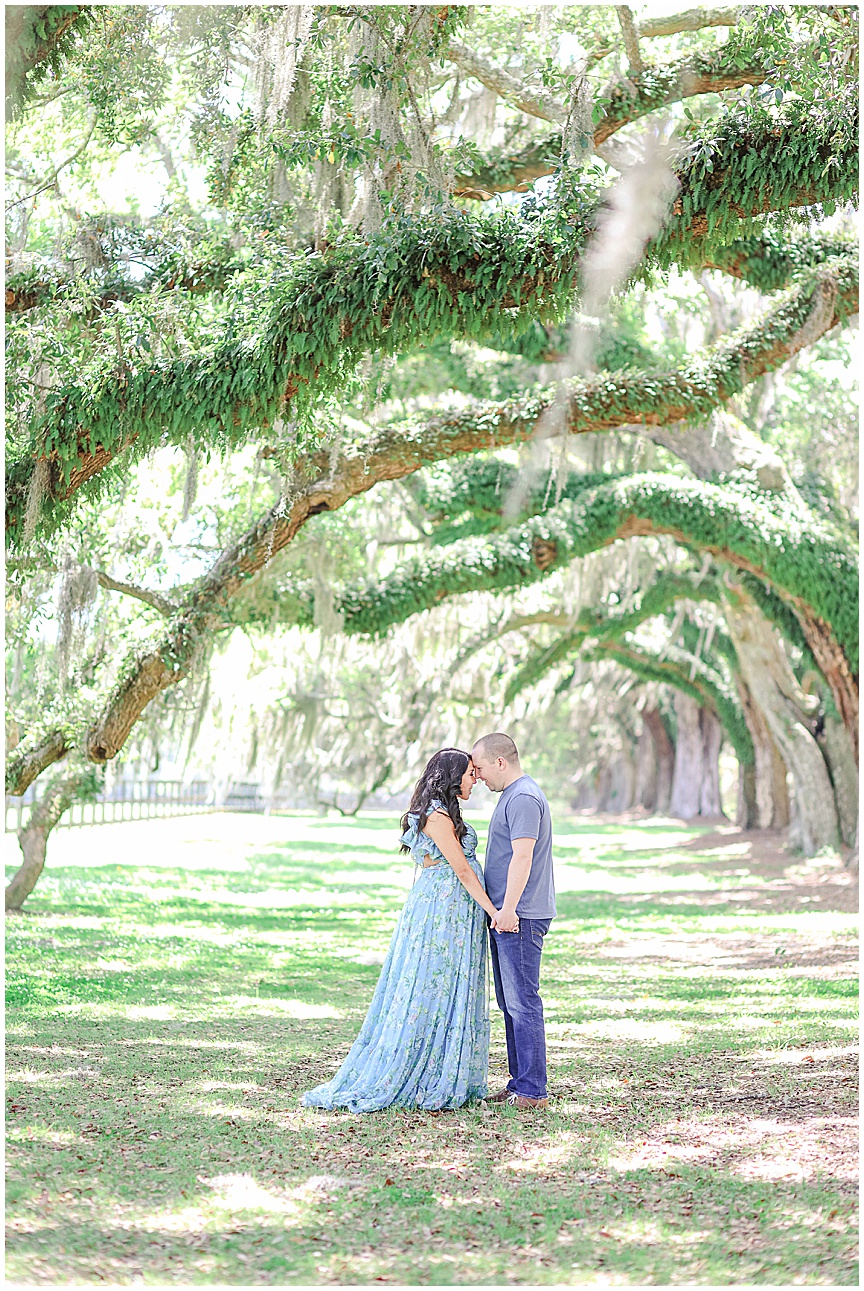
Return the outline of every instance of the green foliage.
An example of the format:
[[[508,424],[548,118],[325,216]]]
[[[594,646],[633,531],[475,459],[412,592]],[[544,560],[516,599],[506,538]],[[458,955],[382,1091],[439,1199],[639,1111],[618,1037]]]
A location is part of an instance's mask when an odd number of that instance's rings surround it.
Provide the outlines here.
[[[340,582],[348,632],[376,632],[461,590],[521,587],[626,533],[671,532],[678,542],[732,563],[798,647],[796,611],[825,619],[853,659],[851,540],[824,485],[801,481],[807,507],[764,496],[744,477],[709,487],[660,476],[614,478],[630,460],[625,436],[606,455],[599,436],[572,451],[593,466],[585,478],[533,480],[514,526],[502,533],[506,469],[487,459],[412,488],[428,510],[411,526],[363,522],[324,559],[332,516],[310,525],[323,544],[297,542],[268,577],[250,577],[247,567],[201,579],[204,555],[266,534],[273,518],[254,519],[282,495],[298,453],[322,449],[316,465],[371,445],[395,472],[447,453],[448,436],[483,445],[528,437],[549,401],[529,368],[567,347],[563,321],[577,298],[581,257],[609,196],[609,174],[590,158],[580,167],[510,105],[482,123],[445,53],[460,26],[481,56],[568,102],[576,83],[560,35],[572,34],[590,54],[592,87],[608,86],[621,37],[610,6],[520,12],[391,6],[315,9],[290,94],[267,98],[287,49],[261,53],[289,11],[276,6],[119,6],[88,9],[87,42],[55,68],[57,96],[33,105],[13,134],[11,178],[24,200],[9,210],[14,261],[9,359],[9,510],[14,546],[21,550],[24,511],[41,510],[31,556],[57,569],[66,555],[153,586],[182,569],[171,599],[183,608],[154,635],[154,608],[93,616],[64,693],[51,645],[53,582],[32,579],[14,612],[13,651],[28,642],[18,682],[27,751],[46,724],[80,742],[94,711],[121,685],[135,686],[142,660],[154,648],[181,677],[222,629],[326,620]],[[725,44],[706,30],[644,48],[647,68],[596,105],[600,133],[688,94],[680,69],[763,88],[688,100],[677,209],[637,270],[638,290],[609,308],[595,358],[600,373],[570,386],[573,431],[702,417],[761,373],[774,371],[838,295],[837,317],[854,308],[857,271],[849,241],[813,224],[854,193],[857,121],[849,90],[855,71],[854,14],[808,6],[743,16]],[[717,266],[763,291],[789,289],[763,318],[696,358],[685,327],[675,332],[684,363],[665,339],[653,352],[626,310],[662,287],[666,267]],[[272,480],[198,500],[189,544],[167,524],[162,548],[133,544],[114,506],[143,493],[144,458],[172,444],[200,461],[224,454],[230,478],[244,444]],[[494,125],[502,179],[557,172],[545,192],[462,213],[450,208],[453,172],[476,168]],[[124,149],[140,171],[159,148],[169,178],[149,207],[121,178]],[[375,570],[393,570],[391,542],[423,543],[422,555],[382,580]],[[377,673],[365,659],[344,684],[373,694]],[[365,515],[405,496],[404,486],[383,483]],[[422,707],[395,663],[393,675],[408,714]],[[307,687],[317,697],[338,675],[332,662]],[[88,139],[82,158],[51,178],[57,159],[70,157]],[[374,219],[353,203],[368,191],[380,207]],[[797,435],[796,478],[811,440]],[[761,387],[748,402],[757,434]],[[46,496],[29,491],[47,464]],[[156,727],[166,716],[158,699],[147,712]],[[664,329],[677,297],[656,309]],[[499,403],[465,405],[455,392]],[[605,649],[630,649],[620,632]],[[764,434],[780,445],[784,422]],[[98,472],[79,489],[78,469]],[[178,480],[167,490],[179,515]]]
[[[153,21],[153,11],[148,5],[132,6],[99,6],[97,28],[99,39],[90,43],[77,69],[88,99],[97,112],[102,132],[108,141],[137,143],[150,134],[152,118],[164,102],[171,78],[172,71]]]
[[[512,465],[494,457],[479,459],[474,457],[457,461],[449,470],[442,465],[435,470],[427,470],[416,485],[416,496],[436,524],[432,541],[436,545],[448,544],[456,540],[501,529],[505,523],[503,517],[515,490],[519,490],[521,505],[519,510],[521,518],[542,513],[563,500],[577,500],[589,489],[608,481],[608,473],[571,474],[560,480],[551,472],[543,472],[527,487],[523,498],[518,471]]]
[[[662,658],[653,656],[644,650],[625,643],[614,642],[584,652],[587,658],[611,658],[643,680],[668,685],[689,695],[701,705],[714,712],[728,737],[740,766],[752,766],[755,759],[753,744],[742,709],[730,689],[712,668],[673,646],[668,646]]]
[[[728,41],[719,48],[696,53],[679,60],[648,62],[638,74],[631,73],[626,80],[611,86],[608,93],[598,95],[594,102],[593,117],[595,125],[607,121],[625,124],[641,116],[650,114],[671,102],[678,102],[687,91],[688,84],[705,80],[740,79],[742,83],[760,84],[767,75],[763,54],[758,45],[754,46],[740,27],[731,32]]]
[[[669,574],[658,577],[639,597],[637,606],[626,611],[582,609],[572,628],[543,649],[537,649],[512,677],[505,691],[505,703],[511,703],[515,697],[575,654],[585,658],[611,658],[645,680],[669,684],[686,692],[715,712],[728,735],[741,765],[751,765],[755,757],[752,741],[733,687],[717,665],[724,659],[735,667],[734,650],[724,633],[712,633],[712,660],[694,652],[700,644],[700,633],[686,618],[682,625],[687,650],[680,649],[674,641],[665,643],[662,656],[652,654],[643,644],[630,638],[642,623],[665,614],[677,600],[721,602],[722,591],[717,578]]]
[[[531,357],[523,352],[518,340],[502,346],[500,337],[494,337],[494,350],[468,342],[444,339],[424,345],[420,351],[402,356],[393,364],[385,358],[362,364],[364,376],[368,373],[361,411],[367,416],[382,403],[389,409],[399,407],[407,421],[409,409],[430,399],[440,402],[444,391],[460,392],[476,400],[518,400],[523,392],[536,384],[537,369]]]
[[[696,86],[737,86],[760,87],[757,92],[746,89],[736,100],[735,111],[752,118],[763,108],[775,109],[790,96],[824,117],[828,107],[856,87],[857,77],[857,10],[802,5],[795,10],[769,5],[742,11],[737,25],[722,46],[696,44],[683,59],[668,59],[668,46],[662,59],[652,60],[657,48],[643,42],[644,70],[621,81],[615,67],[602,74],[594,98],[591,117],[599,138],[604,140],[617,128],[666,105],[688,99],[695,107],[683,106],[684,116],[694,123],[702,117],[708,131],[716,110],[716,98],[690,98]],[[504,145],[478,159],[471,174],[460,175],[459,183],[469,192],[473,189],[500,191],[511,189],[544,174],[559,173],[564,145],[560,131],[540,138],[535,137],[517,149]],[[544,83],[555,86],[562,101],[569,97],[572,87],[548,60]],[[598,54],[605,55],[621,41],[613,37]],[[524,50],[519,49],[520,63],[525,59]]]
[[[655,243],[654,252],[660,263],[697,264],[716,250],[749,233],[766,210],[781,213],[803,206],[819,206],[825,214],[833,214],[837,206],[854,200],[857,193],[857,94],[855,85],[846,85],[834,100],[815,111],[811,102],[797,98],[784,103],[780,110],[752,104],[727,113],[719,120],[696,126],[684,135],[688,155],[678,170],[680,188],[673,206],[674,219]],[[781,136],[789,145],[777,150],[776,141]]]
[[[54,5],[50,6],[6,6],[6,120],[18,117],[49,74],[57,75],[63,62],[79,44],[79,39],[93,22],[95,7],[90,5]]]
[[[139,352],[99,353],[77,381],[48,393],[44,412],[15,445],[8,475],[9,521],[19,524],[35,457],[48,456],[56,479],[51,498],[64,494],[74,468],[98,447],[112,455],[124,444],[128,455],[139,456],[157,444],[183,442],[193,430],[197,440],[220,452],[238,446],[259,428],[270,426],[288,401],[301,430],[294,451],[310,441],[316,410],[343,385],[367,351],[396,354],[447,334],[490,341],[505,317],[516,335],[538,319],[559,321],[572,297],[581,252],[598,210],[597,180],[589,177],[569,193],[566,206],[537,207],[526,201],[519,216],[503,211],[472,218],[460,212],[395,216],[375,239],[347,239],[327,252],[292,258],[269,283],[238,281],[238,293],[246,289],[247,326],[239,326],[232,314],[220,339],[184,360],[149,359]],[[698,167],[707,175],[717,149],[727,149],[729,165],[736,166],[740,151],[724,118],[719,143],[707,134],[682,171],[683,190],[692,193]],[[706,375],[728,395],[739,390],[748,349],[737,336],[715,352],[715,371]],[[652,253],[661,263],[673,256],[672,243],[690,228],[693,207],[681,208],[681,215],[659,239]],[[771,318],[777,332],[803,323],[808,304],[801,291]],[[819,182],[853,184],[848,155],[837,173],[829,166],[819,171]],[[646,396],[668,403],[678,391],[649,376],[644,383]],[[725,197],[726,215],[711,236],[720,241],[741,223]],[[607,415],[617,413],[617,387],[613,380],[597,393]],[[771,144],[786,133],[767,114],[753,128],[770,133]],[[841,291],[857,277],[851,261],[829,261],[843,277]],[[777,180],[757,208],[778,207]],[[713,392],[692,402],[692,412],[707,411]],[[794,138],[808,140],[808,122],[798,121]],[[49,503],[56,524],[70,507]],[[819,138],[808,142],[811,158],[820,157]],[[705,193],[718,203],[717,193],[705,179]],[[750,347],[765,342],[750,330]],[[780,205],[793,197],[784,190]],[[797,180],[807,180],[799,164]]]
[[[768,76],[768,83],[759,95],[763,101],[781,103],[791,94],[821,110],[846,88],[857,81],[858,49],[858,10],[851,6],[790,6],[770,4],[748,7],[743,16],[744,21],[739,30],[744,43],[760,51]]]
[[[186,213],[168,210],[145,226],[139,220],[109,215],[82,219],[76,233],[76,242],[87,239],[92,263],[73,277],[57,259],[34,260],[6,278],[7,315],[48,304],[89,309],[87,320],[91,326],[109,321],[98,313],[118,301],[128,302],[151,291],[185,291],[193,295],[221,291],[231,277],[246,266],[249,258],[238,255],[231,238]],[[130,263],[140,271],[133,278],[129,271]]]
[[[743,418],[781,455],[807,504],[840,529],[857,538],[858,524],[856,501],[858,461],[859,398],[855,374],[854,340],[850,331],[834,332],[799,355],[793,379],[776,383],[764,390],[757,384],[743,403]],[[763,416],[764,404],[759,400],[768,397],[767,416]]]
[[[782,228],[774,224],[767,224],[756,233],[732,239],[723,245],[715,247],[710,255],[700,245],[700,254],[704,255],[703,263],[738,276],[764,294],[787,288],[791,279],[802,270],[812,269],[834,257],[845,257],[854,253],[854,239],[848,234],[829,232],[807,225]]]
[[[442,598],[474,590],[493,590],[529,584],[572,561],[634,532],[667,533],[689,547],[705,550],[758,577],[787,599],[797,598],[828,625],[855,671],[858,651],[857,566],[853,547],[815,515],[757,491],[745,481],[714,484],[649,473],[592,485],[575,501],[563,501],[542,515],[481,541],[468,537],[410,560],[379,583],[345,589],[340,602],[347,631],[382,634],[393,624],[438,603]]]
[[[455,212],[444,220],[404,216],[367,244],[347,242],[323,255],[317,253],[290,260],[273,284],[237,284],[255,290],[246,307],[258,317],[255,329],[241,334],[231,320],[221,341],[187,359],[153,359],[140,351],[96,358],[80,380],[48,394],[44,411],[13,458],[9,473],[13,524],[23,511],[34,457],[45,454],[55,464],[60,492],[83,455],[101,449],[114,453],[125,443],[137,458],[159,444],[184,442],[193,430],[197,440],[220,452],[236,447],[258,428],[274,422],[287,398],[305,430],[293,450],[314,439],[313,413],[340,387],[369,348],[395,354],[427,338],[456,333],[485,340],[505,311],[517,331],[537,314],[561,315],[572,288],[582,236],[503,213],[477,221]],[[70,510],[59,504],[54,523]]]
[[[657,367],[656,355],[641,339],[628,334],[617,316],[614,322],[609,322],[599,329],[595,348],[592,358],[593,365],[597,370],[617,371],[628,369]],[[546,363],[566,357],[570,340],[570,328],[566,326],[543,325],[536,322],[515,337],[505,332],[490,338],[492,348],[516,354],[532,363]]]

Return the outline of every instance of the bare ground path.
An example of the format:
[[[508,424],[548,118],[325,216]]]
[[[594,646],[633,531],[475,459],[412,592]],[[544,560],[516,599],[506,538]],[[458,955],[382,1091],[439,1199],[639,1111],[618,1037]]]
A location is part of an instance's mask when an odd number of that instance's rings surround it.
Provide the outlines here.
[[[298,1108],[298,1094],[338,1066],[364,1013],[411,871],[394,853],[393,822],[369,812],[357,822],[217,815],[61,832],[29,914],[7,921],[9,1126],[8,1277],[29,1284],[537,1284],[855,1285],[855,882],[834,857],[804,862],[785,853],[773,835],[689,828],[677,822],[559,816],[556,838],[560,912],[548,940],[543,969],[553,1102],[547,1115],[478,1107],[456,1113],[320,1114]],[[500,1016],[493,1011],[493,1084],[504,1077]]]

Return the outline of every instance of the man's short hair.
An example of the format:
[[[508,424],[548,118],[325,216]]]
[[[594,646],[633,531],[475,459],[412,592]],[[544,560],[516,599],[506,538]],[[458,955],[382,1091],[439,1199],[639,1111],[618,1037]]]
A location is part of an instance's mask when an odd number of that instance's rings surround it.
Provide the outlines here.
[[[481,737],[473,744],[475,749],[480,748],[484,756],[494,759],[501,758],[509,763],[518,763],[519,757],[517,746],[510,736],[504,733],[496,732]]]

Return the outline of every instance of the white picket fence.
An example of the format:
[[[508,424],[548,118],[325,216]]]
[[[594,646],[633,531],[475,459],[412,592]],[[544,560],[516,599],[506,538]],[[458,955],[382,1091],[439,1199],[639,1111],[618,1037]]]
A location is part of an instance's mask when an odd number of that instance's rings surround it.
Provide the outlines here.
[[[74,803],[59,821],[57,828],[62,828],[173,816],[196,814],[217,809],[211,786],[206,782],[183,783],[179,781],[152,780],[144,782],[117,781],[108,793],[102,794],[93,801]],[[34,801],[39,797],[31,788],[22,796],[5,796],[5,833],[15,833],[27,824]]]

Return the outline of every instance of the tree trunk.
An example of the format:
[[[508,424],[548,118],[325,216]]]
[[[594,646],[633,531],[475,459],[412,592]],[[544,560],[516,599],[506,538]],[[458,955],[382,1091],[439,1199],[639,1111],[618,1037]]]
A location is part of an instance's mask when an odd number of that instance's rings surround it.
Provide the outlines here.
[[[722,727],[717,717],[703,706],[700,710],[700,726],[702,741],[702,772],[700,784],[700,795],[699,814],[704,817],[715,818],[724,816],[720,794],[719,757],[723,735]]]
[[[74,800],[81,783],[82,776],[80,771],[64,768],[63,773],[58,774],[48,782],[42,797],[33,804],[27,825],[17,832],[23,856],[23,862],[7,887],[5,895],[5,907],[7,912],[18,912],[37,883],[45,864],[47,843],[51,831]]]
[[[739,762],[736,816],[736,823],[741,829],[746,830],[758,828],[759,817],[755,765],[751,764],[746,765]]]
[[[635,804],[644,808],[646,812],[653,813],[656,807],[657,795],[658,769],[654,743],[643,711],[643,720],[637,744],[636,763]]]
[[[720,794],[719,769],[719,754],[722,741],[722,728],[715,714],[703,707],[690,695],[682,691],[676,691],[674,701],[678,728],[675,750],[674,772],[669,809],[671,815],[684,819],[700,817],[715,819],[723,816]]]
[[[787,768],[763,714],[741,674],[736,671],[735,682],[754,748],[754,766],[739,768],[739,803],[738,822],[742,828],[767,829],[786,829],[790,821],[790,810],[787,780]]]
[[[709,423],[699,427],[669,425],[646,430],[647,436],[685,462],[699,479],[710,480],[741,469],[753,472],[762,488],[770,492],[784,494],[792,500],[801,500],[781,458],[739,419],[725,409],[714,412]],[[831,689],[837,709],[848,733],[856,766],[858,762],[858,726],[859,702],[857,678],[853,676],[846,656],[834,637],[829,626],[811,610],[800,596],[789,598],[795,609],[805,637],[819,668]]]
[[[813,855],[823,848],[836,849],[839,843],[839,828],[833,788],[824,757],[810,728],[807,713],[808,703],[793,674],[780,640],[770,623],[741,589],[736,589],[726,611],[727,626],[735,646],[742,674],[752,696],[756,698],[766,723],[792,775],[795,799],[795,822],[800,835],[797,841],[805,855]]]
[[[847,659],[823,621],[799,604],[796,606],[803,631],[818,666],[829,685],[837,708],[847,732],[856,768],[859,760],[859,700],[857,678],[853,676]]]
[[[846,866],[852,872],[857,874],[859,870],[859,847],[860,825],[860,816],[856,828],[855,837],[852,846],[852,851],[846,861]]]
[[[611,788],[611,773],[608,765],[604,764],[598,771],[595,778],[595,792],[592,807],[593,811],[606,812]]]
[[[654,810],[659,814],[664,814],[669,811],[675,763],[675,749],[660,712],[655,708],[645,708],[642,714],[643,723],[650,735],[653,745],[656,770],[656,786],[654,802]]]
[[[842,840],[847,846],[855,846],[858,826],[858,778],[854,750],[845,724],[835,716],[827,715],[819,742],[829,768],[839,820]]]
[[[632,756],[626,751],[612,760],[604,769],[605,775],[604,797],[598,807],[600,811],[618,813],[628,810],[633,804],[636,772]]]
[[[599,769],[594,769],[582,777],[575,787],[571,801],[570,806],[573,811],[582,811],[587,810],[594,811],[598,810],[599,788],[601,773]]]
[[[700,720],[700,707],[696,700],[682,691],[676,691],[673,701],[677,722],[674,771],[669,809],[671,815],[683,819],[690,819],[699,816],[703,773],[703,741]]]

